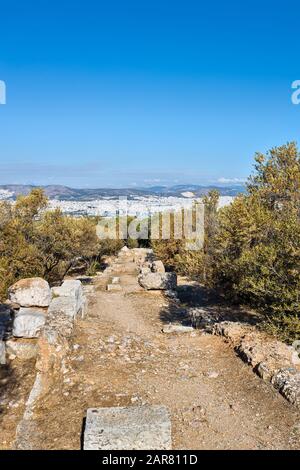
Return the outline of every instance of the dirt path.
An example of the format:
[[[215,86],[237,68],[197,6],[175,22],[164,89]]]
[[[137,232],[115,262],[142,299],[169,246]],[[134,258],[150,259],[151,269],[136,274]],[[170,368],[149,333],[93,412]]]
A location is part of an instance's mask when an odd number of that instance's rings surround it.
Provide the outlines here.
[[[86,409],[91,407],[122,406],[148,404],[164,404],[171,410],[173,449],[292,449],[300,447],[299,432],[300,417],[298,412],[267,384],[254,375],[252,371],[236,357],[232,349],[221,338],[203,334],[199,331],[181,334],[162,334],[164,312],[169,306],[163,295],[156,292],[144,292],[136,281],[136,265],[124,257],[114,264],[112,274],[120,277],[122,292],[108,292],[104,289],[108,281],[107,274],[96,278],[94,292],[90,294],[90,302],[87,316],[77,323],[70,362],[66,367],[63,387],[55,389],[41,405],[38,411],[39,438],[35,438],[34,447],[46,449],[80,449],[82,425]]]

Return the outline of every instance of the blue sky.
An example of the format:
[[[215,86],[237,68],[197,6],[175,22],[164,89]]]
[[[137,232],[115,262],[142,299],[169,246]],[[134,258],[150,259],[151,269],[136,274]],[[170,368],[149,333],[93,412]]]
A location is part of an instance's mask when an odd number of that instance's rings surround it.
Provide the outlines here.
[[[291,82],[300,78],[299,55],[299,28],[300,6],[296,2],[256,1],[217,1],[213,2],[165,0],[81,1],[74,0],[0,1],[0,79],[7,83],[7,104],[0,107],[0,183],[64,184],[75,187],[125,186],[190,183],[208,184],[218,182],[243,180],[251,172],[254,153],[293,140],[299,140],[300,120],[300,107],[291,104]]]

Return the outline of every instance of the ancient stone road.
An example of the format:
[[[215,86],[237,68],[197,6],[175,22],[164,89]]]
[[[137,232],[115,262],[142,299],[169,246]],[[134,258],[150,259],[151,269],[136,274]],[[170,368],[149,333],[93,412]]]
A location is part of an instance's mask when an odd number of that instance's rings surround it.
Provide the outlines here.
[[[64,366],[64,382],[60,384],[40,403],[35,416],[35,431],[32,436],[32,448],[53,449],[81,449],[83,420],[87,409],[112,406],[165,405],[171,411],[173,449],[292,449],[300,447],[299,432],[300,417],[298,411],[284,400],[271,386],[260,379],[235,354],[231,347],[218,337],[202,334],[200,330],[184,333],[162,333],[170,304],[160,291],[146,292],[138,285],[136,266],[130,255],[123,254],[114,261],[112,268],[96,278],[94,286],[90,288],[88,312],[84,319],[79,320],[76,325],[71,354]],[[120,277],[121,291],[107,291],[106,287],[112,276]]]

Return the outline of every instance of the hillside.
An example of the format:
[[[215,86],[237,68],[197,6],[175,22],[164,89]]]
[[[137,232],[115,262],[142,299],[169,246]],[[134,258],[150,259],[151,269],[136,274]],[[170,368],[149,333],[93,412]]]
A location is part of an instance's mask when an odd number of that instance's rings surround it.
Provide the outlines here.
[[[125,196],[129,198],[137,196],[182,196],[182,194],[188,192],[197,197],[207,194],[211,189],[217,189],[222,196],[233,196],[245,191],[244,186],[228,186],[224,187],[214,186],[188,185],[178,185],[169,187],[163,186],[157,186],[146,188],[87,188],[83,189],[73,188],[61,185],[48,185],[46,186],[41,186],[44,190],[47,197],[51,199],[66,200],[83,201],[99,199],[104,197],[115,198]],[[25,195],[29,194],[31,190],[39,186],[27,185],[21,185],[10,184],[6,185],[0,185],[0,191],[9,191],[13,199],[20,195]]]

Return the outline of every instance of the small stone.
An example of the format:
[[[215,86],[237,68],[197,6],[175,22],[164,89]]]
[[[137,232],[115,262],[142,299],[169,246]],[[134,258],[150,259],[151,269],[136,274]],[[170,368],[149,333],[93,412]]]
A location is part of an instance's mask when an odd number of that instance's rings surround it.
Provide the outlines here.
[[[118,284],[107,284],[106,289],[108,291],[114,292],[121,291],[122,289],[122,287]]]
[[[210,371],[206,374],[208,378],[212,378],[213,379],[217,378],[219,375],[220,374],[215,371]]]
[[[1,340],[0,341],[0,365],[5,365],[6,363],[6,353],[5,342]]]

